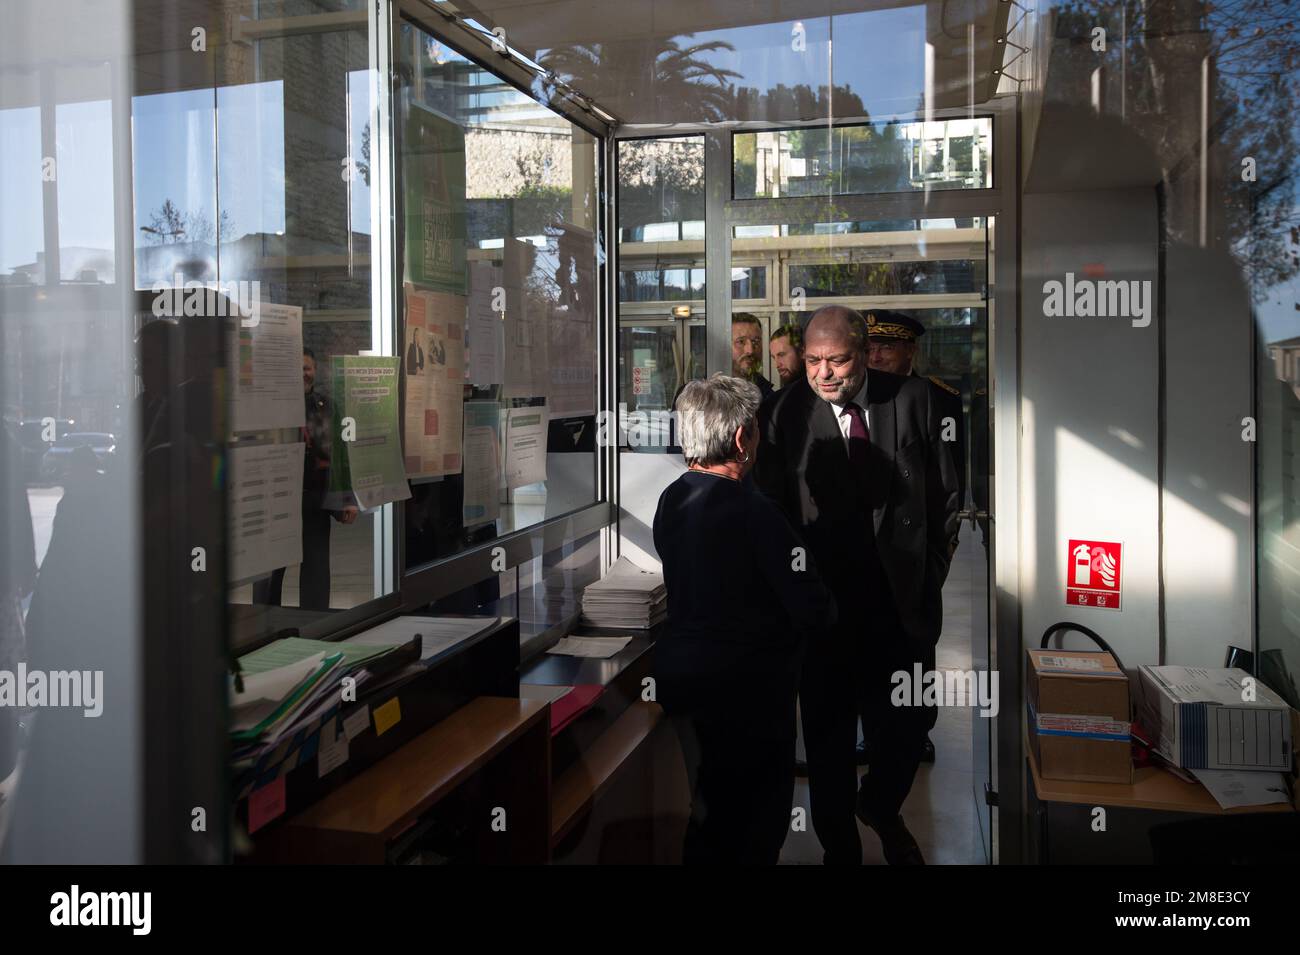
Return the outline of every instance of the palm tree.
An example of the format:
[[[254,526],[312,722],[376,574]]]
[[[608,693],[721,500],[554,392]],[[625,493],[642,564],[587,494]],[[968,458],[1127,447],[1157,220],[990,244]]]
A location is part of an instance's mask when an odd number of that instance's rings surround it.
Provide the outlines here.
[[[548,50],[538,61],[551,75],[600,104],[628,102],[638,107],[637,114],[657,113],[656,102],[671,106],[677,120],[693,122],[718,122],[732,117],[735,93],[730,81],[741,74],[709,64],[702,56],[711,52],[735,50],[731,44],[718,40],[681,46],[677,38],[665,40],[643,40],[572,45]],[[544,95],[551,93],[555,83],[542,80],[538,91]]]

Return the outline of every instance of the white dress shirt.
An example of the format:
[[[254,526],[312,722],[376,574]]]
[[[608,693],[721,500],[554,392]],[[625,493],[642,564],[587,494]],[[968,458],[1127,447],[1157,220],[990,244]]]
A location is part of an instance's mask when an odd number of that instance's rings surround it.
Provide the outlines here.
[[[844,413],[847,403],[838,403],[830,402],[835,411],[838,425],[847,449],[850,436],[851,417]],[[867,379],[865,376],[860,390],[852,400],[862,410],[864,425],[869,428],[867,413]]]

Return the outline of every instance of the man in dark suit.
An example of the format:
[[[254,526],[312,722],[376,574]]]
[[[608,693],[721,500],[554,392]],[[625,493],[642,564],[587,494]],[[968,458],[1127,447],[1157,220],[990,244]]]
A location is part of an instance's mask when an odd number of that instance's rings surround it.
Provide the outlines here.
[[[916,356],[919,338],[925,334],[925,327],[915,318],[898,311],[874,309],[865,314],[868,331],[868,363],[870,371],[880,371],[905,376],[920,377],[916,369]],[[965,507],[966,473],[966,439],[963,401],[961,391],[937,376],[925,376],[932,389],[932,397],[939,409],[941,437],[950,450],[957,476],[958,508]],[[935,762],[935,748],[927,732],[922,751],[922,762]],[[859,765],[870,763],[869,748],[865,739],[859,746]],[[926,672],[935,670],[938,663],[933,647],[923,664]],[[938,708],[930,708],[928,730],[932,730],[937,721]],[[949,551],[955,552],[958,541],[955,533]]]
[[[949,565],[949,545],[957,525],[957,491],[952,459],[942,441],[939,411],[926,381],[868,370],[866,322],[858,312],[841,306],[826,306],[814,313],[804,336],[806,379],[782,389],[764,417],[764,442],[757,460],[757,483],[782,506],[804,540],[840,607],[839,624],[816,635],[808,645],[800,693],[813,825],[829,863],[861,863],[861,844],[854,813],[878,833],[890,864],[921,864],[924,860],[899,811],[915,776],[926,726],[924,707],[891,707],[891,675],[924,659],[938,636],[942,619],[941,590]],[[859,714],[873,739],[873,763],[858,792],[855,747]]]
[[[406,367],[408,376],[414,376],[423,371],[425,361],[423,349],[417,341],[418,333],[412,333],[406,356]]]

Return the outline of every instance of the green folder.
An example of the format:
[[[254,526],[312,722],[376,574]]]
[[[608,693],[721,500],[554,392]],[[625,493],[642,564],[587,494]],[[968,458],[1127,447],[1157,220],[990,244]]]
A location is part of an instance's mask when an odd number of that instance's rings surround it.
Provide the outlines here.
[[[341,654],[344,669],[346,673],[368,661],[396,649],[396,645],[372,645],[313,640],[297,637],[288,637],[273,642],[239,658],[241,670],[247,676],[269,671],[304,660],[318,653]]]
[[[343,662],[345,655],[339,651],[323,659],[317,669],[299,683],[273,712],[252,728],[231,733],[231,738],[240,741],[257,739],[274,727],[281,721],[293,714],[302,700],[319,684],[321,680]]]

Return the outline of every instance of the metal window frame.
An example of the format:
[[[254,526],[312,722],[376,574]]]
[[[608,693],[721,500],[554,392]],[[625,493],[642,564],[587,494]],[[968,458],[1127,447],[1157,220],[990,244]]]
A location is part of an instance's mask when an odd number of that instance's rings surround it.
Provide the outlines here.
[[[456,52],[504,80],[532,99],[603,140],[613,135],[617,120],[603,118],[563,87],[556,88],[558,95],[549,102],[539,100],[532,88],[541,75],[526,64],[530,61],[507,45],[504,51],[497,51],[485,35],[467,26],[455,4],[444,0],[387,0],[393,12],[392,50],[396,50],[401,20],[405,17],[440,39]]]

